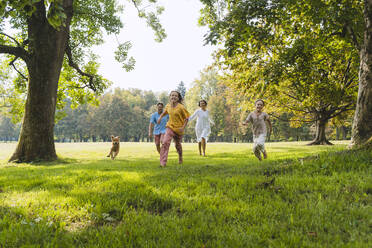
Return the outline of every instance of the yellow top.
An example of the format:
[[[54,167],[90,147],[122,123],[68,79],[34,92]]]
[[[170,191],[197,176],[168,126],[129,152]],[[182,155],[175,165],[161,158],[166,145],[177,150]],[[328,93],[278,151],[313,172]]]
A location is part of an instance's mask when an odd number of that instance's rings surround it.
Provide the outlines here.
[[[190,115],[190,114],[182,104],[178,103],[175,107],[172,107],[171,104],[167,104],[164,112],[169,115],[169,120],[165,126],[171,128],[174,132],[180,135],[184,134],[178,129],[182,128],[186,120]]]

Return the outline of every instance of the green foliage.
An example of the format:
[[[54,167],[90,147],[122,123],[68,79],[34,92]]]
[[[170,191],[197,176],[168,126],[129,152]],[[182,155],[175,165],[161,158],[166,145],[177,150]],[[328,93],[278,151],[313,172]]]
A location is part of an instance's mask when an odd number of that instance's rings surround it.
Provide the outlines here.
[[[220,76],[215,68],[211,67],[201,72],[200,77],[193,82],[186,96],[185,102],[188,110],[192,113],[198,108],[198,103],[201,99],[205,99],[208,103],[208,107],[211,117],[215,123],[211,128],[212,130],[209,141],[230,142],[244,142],[252,140],[251,128],[242,125],[242,122],[246,119],[249,112],[254,110],[253,104],[247,104],[247,102],[254,102],[254,99],[247,98],[245,94],[239,93],[233,88],[226,87],[227,83],[225,78]],[[310,125],[306,123],[296,127],[290,127],[290,120],[293,115],[287,112],[283,112],[278,116],[271,117],[274,133],[268,138],[273,141],[306,140],[310,140],[314,137],[310,129]],[[185,140],[190,141],[195,137],[194,125],[193,121],[187,128],[185,136]]]
[[[65,117],[58,122],[55,127],[55,139],[63,142],[72,140],[85,141],[91,140],[96,141],[105,141],[109,140],[112,134],[120,136],[122,141],[143,141],[147,136],[148,125],[151,114],[156,111],[155,103],[159,102],[158,98],[152,91],[144,91],[136,89],[123,90],[118,88],[113,91],[105,94],[98,99],[100,104],[96,106],[81,105],[77,107],[71,100],[67,99],[64,101],[65,106],[63,110],[57,111],[57,114],[61,114],[66,113]]]
[[[13,144],[0,144],[0,187],[1,191],[0,210],[0,246],[9,247],[29,246],[90,247],[281,247],[368,247],[372,245],[370,219],[372,199],[371,170],[371,151],[344,151],[346,143],[331,147],[309,147],[301,143],[286,143],[268,144],[269,159],[259,163],[251,153],[251,144],[208,144],[209,157],[203,158],[198,155],[196,144],[184,144],[184,166],[178,167],[175,149],[171,149],[169,166],[163,170],[158,167],[158,156],[153,143],[123,143],[117,160],[113,161],[104,158],[110,147],[109,143],[57,144],[61,157],[70,157],[52,163],[8,165],[4,160],[13,150]]]
[[[146,19],[147,25],[153,29],[155,33],[155,41],[161,42],[162,41],[166,38],[166,34],[164,29],[161,25],[158,16],[164,11],[164,7],[158,6],[152,7],[150,11],[145,11],[145,9],[150,7],[152,6],[147,6],[141,9],[140,6],[143,5],[143,0],[131,0],[134,4],[138,11],[138,17]],[[155,3],[158,1],[156,0],[148,0],[149,3]]]
[[[317,121],[326,122],[336,116],[342,117],[344,112],[355,109],[357,91],[359,60],[359,46],[361,42],[363,26],[362,1],[358,0],[338,1],[289,1],[201,1],[205,4],[200,21],[202,25],[208,25],[210,31],[205,41],[215,44],[220,43],[223,48],[215,54],[217,62],[225,73],[225,84],[239,94],[243,94],[245,98],[241,105],[252,109],[255,99],[264,98],[268,101],[267,110],[277,115],[281,112],[288,112],[293,116],[291,120],[292,126],[299,127],[301,123]]]
[[[11,68],[8,67],[10,60],[2,57],[0,60],[1,64],[0,65],[1,70],[0,75],[0,115],[7,116],[11,118],[13,123],[19,123],[23,117],[25,101],[26,93],[26,84],[25,79],[18,75],[16,76],[12,73]],[[18,66],[19,66],[19,63],[14,63]]]
[[[52,27],[53,27],[58,30],[61,26],[65,26],[65,21],[67,17],[65,13],[65,10],[62,4],[63,2],[60,0],[49,0],[49,6],[47,16],[48,21]]]
[[[217,70],[214,68],[208,68],[203,70],[200,74],[200,78],[194,80],[192,83],[187,95],[186,96],[186,103],[191,105],[187,105],[188,109],[193,110],[197,109],[197,104],[200,100],[204,99],[208,102],[209,98],[213,95],[219,94],[218,93],[218,85],[217,87],[218,81],[218,77]]]
[[[104,32],[108,34],[118,34],[123,26],[120,16],[123,12],[123,7],[115,0],[101,0],[97,1],[87,0],[75,0],[73,3],[73,17],[69,26],[69,36],[68,45],[71,50],[71,58],[76,66],[77,64],[85,74],[79,73],[76,69],[71,67],[69,59],[65,58],[62,71],[60,76],[58,92],[57,109],[62,109],[66,98],[70,99],[74,108],[78,105],[87,103],[98,104],[97,97],[101,95],[112,83],[98,75],[98,57],[90,52],[90,48],[95,45],[99,45],[103,43],[103,36]],[[15,47],[21,47],[28,52],[35,48],[29,46],[30,40],[27,19],[36,12],[36,7],[45,9],[46,18],[51,26],[59,31],[61,27],[66,27],[66,15],[67,11],[63,6],[63,1],[59,0],[51,0],[45,1],[33,0],[7,1],[2,0],[0,4],[0,16],[2,17],[0,23],[0,45],[5,45]],[[164,30],[160,24],[158,17],[162,12],[163,8],[157,5],[156,1],[152,0],[150,1],[133,1],[137,8],[142,8],[142,5],[155,6],[156,10],[155,12],[148,11],[144,8],[141,12],[148,23],[156,32],[156,39],[160,41],[166,37]],[[115,53],[115,57],[123,66],[128,71],[133,69],[135,62],[134,58],[128,56],[128,51],[132,45],[128,42],[119,45],[118,49]],[[15,92],[26,93],[28,82],[20,77],[12,74],[9,80],[13,81]],[[20,107],[24,104],[23,98],[19,97],[20,102],[16,102],[14,97],[12,113],[16,114],[15,119],[19,120],[23,112]],[[28,77],[27,69],[24,63],[20,63],[16,61],[16,66],[22,73],[26,77]],[[57,122],[62,116],[61,111],[56,118]],[[15,56],[10,56],[8,61],[9,63]],[[3,68],[11,66],[3,64]],[[88,73],[92,78],[87,75]]]
[[[133,69],[135,64],[135,60],[132,56],[128,59],[128,50],[132,47],[132,45],[128,40],[127,42],[120,44],[117,51],[115,51],[115,59],[119,62],[123,63],[123,68],[127,71],[129,71]],[[128,60],[128,62],[126,63],[124,62]]]

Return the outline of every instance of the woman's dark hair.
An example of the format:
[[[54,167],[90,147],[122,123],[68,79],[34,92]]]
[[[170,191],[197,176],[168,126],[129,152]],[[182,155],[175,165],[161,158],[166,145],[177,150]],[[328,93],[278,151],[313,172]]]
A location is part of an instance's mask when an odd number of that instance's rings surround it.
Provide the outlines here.
[[[265,106],[265,102],[261,99],[257,99],[255,102],[255,106],[257,102],[261,101],[263,104],[263,106]]]
[[[171,91],[169,96],[174,92],[176,92],[178,94],[178,98],[179,98],[178,102],[182,104],[183,99],[181,93],[175,90],[174,90],[172,91]]]
[[[157,106],[162,105],[164,108],[164,104],[162,102],[158,102],[157,105]]]
[[[207,101],[203,99],[199,101],[198,104],[199,108],[201,106],[200,103],[203,102],[204,102],[207,107]]]

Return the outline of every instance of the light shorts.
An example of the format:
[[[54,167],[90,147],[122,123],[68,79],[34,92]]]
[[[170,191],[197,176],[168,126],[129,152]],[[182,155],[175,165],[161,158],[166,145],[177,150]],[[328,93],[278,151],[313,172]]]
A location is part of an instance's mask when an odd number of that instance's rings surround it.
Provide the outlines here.
[[[253,152],[258,152],[256,151],[264,152],[265,150],[265,145],[264,147],[265,143],[266,136],[265,134],[261,134],[257,136],[253,136]]]

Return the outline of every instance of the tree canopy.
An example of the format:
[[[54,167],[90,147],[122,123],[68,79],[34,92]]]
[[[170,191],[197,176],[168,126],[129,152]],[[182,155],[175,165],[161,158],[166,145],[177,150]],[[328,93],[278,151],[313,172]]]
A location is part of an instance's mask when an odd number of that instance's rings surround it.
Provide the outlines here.
[[[309,121],[318,123],[320,133],[313,144],[327,143],[324,133],[325,125],[328,120],[345,112],[355,109],[358,79],[359,53],[363,28],[362,1],[351,0],[345,1],[341,4],[337,1],[293,1],[289,0],[281,1],[238,1],[201,1],[205,4],[200,21],[202,25],[208,25],[210,30],[206,38],[206,42],[223,45],[216,57],[226,76],[226,84],[244,95],[249,104],[254,98],[263,97],[270,102],[269,108],[274,112],[289,112],[293,114],[292,123]]]

